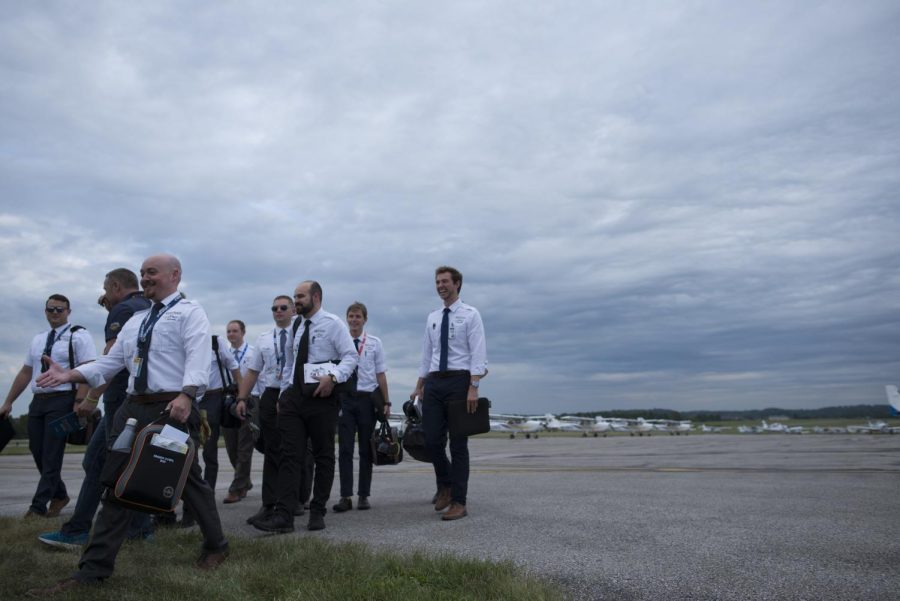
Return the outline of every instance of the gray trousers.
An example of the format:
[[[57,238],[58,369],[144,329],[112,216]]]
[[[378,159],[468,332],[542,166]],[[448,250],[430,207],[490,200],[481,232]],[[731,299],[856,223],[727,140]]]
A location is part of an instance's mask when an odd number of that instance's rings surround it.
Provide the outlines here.
[[[103,580],[114,572],[115,559],[127,535],[131,512],[124,507],[104,498],[96,520],[90,541],[79,560],[79,570],[72,577],[85,582]],[[225,551],[228,545],[223,533],[212,488],[202,478],[196,454],[182,496],[185,506],[192,510],[203,536],[203,549],[207,551]],[[129,397],[116,414],[110,440],[115,440],[123,428],[127,419],[134,416],[138,422],[138,430],[158,418],[167,405],[166,401],[147,404],[132,403]],[[187,430],[199,448],[198,434],[200,419],[198,410],[194,405],[187,423],[177,425],[182,429]]]
[[[250,427],[250,417],[237,428],[222,428],[227,454],[234,470],[234,477],[228,491],[232,493],[243,493],[252,487],[251,475],[252,459],[254,450],[255,440],[253,433]],[[254,405],[253,411],[257,411],[258,397],[252,397]]]

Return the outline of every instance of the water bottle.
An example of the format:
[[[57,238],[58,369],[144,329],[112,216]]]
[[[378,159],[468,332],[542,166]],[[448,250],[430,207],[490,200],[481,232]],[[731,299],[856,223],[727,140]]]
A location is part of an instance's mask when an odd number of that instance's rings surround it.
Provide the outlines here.
[[[125,427],[118,436],[111,448],[112,451],[119,451],[130,452],[136,435],[136,428],[137,422],[136,418],[128,418]]]

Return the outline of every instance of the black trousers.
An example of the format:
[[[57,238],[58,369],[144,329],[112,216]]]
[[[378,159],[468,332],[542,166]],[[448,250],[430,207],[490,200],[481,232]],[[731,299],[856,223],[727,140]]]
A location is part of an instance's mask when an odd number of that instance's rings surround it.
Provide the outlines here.
[[[277,405],[280,389],[275,387],[267,387],[260,398],[259,409],[260,426],[265,450],[263,467],[262,502],[264,506],[274,506],[278,498],[277,491],[281,461],[281,437],[278,425],[278,418]]]
[[[423,424],[426,440],[426,446],[431,456],[438,487],[451,487],[451,501],[466,505],[469,465],[468,437],[449,437],[450,457],[449,461],[443,444],[448,431],[447,405],[450,400],[467,399],[470,376],[464,374],[448,378],[428,377],[425,382],[423,405]]]
[[[354,443],[357,436],[359,443],[359,479],[357,491],[358,496],[370,496],[372,473],[372,461],[370,443],[376,420],[371,392],[361,392],[341,394],[341,409],[338,425],[340,497],[349,497],[353,495],[353,467]]]
[[[62,391],[34,398],[29,406],[27,425],[30,451],[40,476],[36,490],[31,503],[31,510],[42,515],[48,511],[48,502],[54,499],[64,499],[68,497],[67,490],[61,475],[66,439],[57,437],[53,434],[50,423],[72,412],[74,404],[75,393],[71,391]]]
[[[310,508],[310,512],[324,515],[333,483],[335,463],[334,439],[338,415],[338,394],[324,399],[305,395],[298,388],[291,387],[281,396],[278,423],[281,439],[281,465],[279,470],[277,511],[292,516],[299,501],[299,491],[307,447],[309,441],[314,459],[313,493]]]
[[[131,515],[131,511],[122,506],[104,499],[96,519],[91,538],[79,561],[79,569],[74,578],[84,581],[104,580],[113,573],[116,556],[127,535]],[[201,476],[199,461],[195,455],[182,496],[186,510],[190,510],[195,517],[203,537],[203,549],[210,551],[226,550],[228,545],[223,533],[213,491]],[[137,427],[138,431],[159,416],[169,402],[139,404],[126,400],[115,416],[111,439],[115,439],[124,427],[127,419],[134,416],[138,422]],[[180,424],[180,428],[189,432],[197,446],[200,420],[199,411],[194,406],[186,424]]]

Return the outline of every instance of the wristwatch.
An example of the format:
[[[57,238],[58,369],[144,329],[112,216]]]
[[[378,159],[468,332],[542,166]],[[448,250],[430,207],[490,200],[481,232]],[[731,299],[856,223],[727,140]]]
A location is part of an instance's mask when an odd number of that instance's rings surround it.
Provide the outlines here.
[[[334,385],[337,385],[338,383],[336,376],[333,374],[329,374],[330,377]]]
[[[480,385],[480,381],[478,380],[474,380],[470,381],[470,386],[475,388],[478,389]]]

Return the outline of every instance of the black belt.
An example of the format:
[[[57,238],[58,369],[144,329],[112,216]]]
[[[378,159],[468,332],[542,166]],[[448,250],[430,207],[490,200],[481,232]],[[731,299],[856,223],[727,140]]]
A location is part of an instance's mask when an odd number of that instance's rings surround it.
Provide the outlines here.
[[[467,370],[447,370],[443,371],[437,371],[429,372],[428,377],[431,378],[441,378],[439,379],[447,378],[463,376],[470,376],[470,372]]]
[[[32,398],[39,400],[65,395],[73,394],[74,391],[70,390],[49,392],[47,393],[34,393]]]
[[[266,391],[274,390],[280,393],[280,387],[266,387],[265,390]]]
[[[127,397],[128,401],[139,404],[151,404],[171,401],[181,394],[180,392],[158,392],[160,393],[140,394],[132,394]]]

